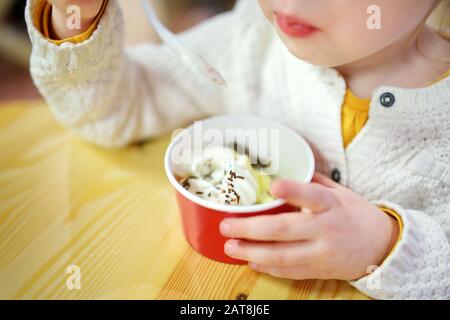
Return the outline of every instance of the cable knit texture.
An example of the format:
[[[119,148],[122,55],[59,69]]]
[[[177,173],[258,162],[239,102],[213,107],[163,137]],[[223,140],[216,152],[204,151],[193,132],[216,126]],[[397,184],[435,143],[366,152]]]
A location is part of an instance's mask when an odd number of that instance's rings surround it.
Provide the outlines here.
[[[56,118],[86,139],[107,147],[119,147],[138,140],[150,138],[179,127],[193,120],[217,114],[253,114],[283,122],[300,132],[311,144],[315,153],[318,171],[328,175],[336,168],[341,172],[341,183],[378,205],[394,209],[402,216],[404,227],[402,239],[391,255],[375,271],[351,284],[367,295],[380,299],[450,299],[450,78],[426,88],[410,89],[383,87],[374,92],[367,124],[345,150],[341,133],[341,110],[346,88],[345,80],[334,70],[310,65],[292,56],[287,50],[263,16],[255,0],[241,0],[233,11],[219,16],[179,36],[184,43],[201,54],[222,72],[228,83],[227,88],[219,88],[194,73],[164,46],[148,44],[128,49],[124,49],[122,13],[115,0],[110,1],[96,31],[88,40],[78,44],[67,43],[57,46],[47,41],[33,25],[33,13],[39,0],[28,0],[26,18],[32,43],[31,72],[37,86],[47,101]],[[395,95],[395,104],[387,109],[380,102],[380,98],[386,91]]]

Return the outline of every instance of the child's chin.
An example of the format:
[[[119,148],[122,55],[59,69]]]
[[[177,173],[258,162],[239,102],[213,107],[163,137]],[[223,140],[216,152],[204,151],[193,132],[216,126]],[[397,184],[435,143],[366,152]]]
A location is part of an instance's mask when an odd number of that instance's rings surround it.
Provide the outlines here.
[[[293,46],[287,45],[287,47],[291,54],[297,58],[310,64],[321,66],[328,66],[329,62],[326,61],[317,54],[309,50],[306,50],[302,48],[298,48],[297,46]]]
[[[307,48],[300,48],[297,46],[289,46],[287,43],[286,45],[291,54],[297,58],[310,64],[322,67],[335,67],[339,66],[343,64],[342,62],[334,56],[326,56],[321,52],[305,49]]]

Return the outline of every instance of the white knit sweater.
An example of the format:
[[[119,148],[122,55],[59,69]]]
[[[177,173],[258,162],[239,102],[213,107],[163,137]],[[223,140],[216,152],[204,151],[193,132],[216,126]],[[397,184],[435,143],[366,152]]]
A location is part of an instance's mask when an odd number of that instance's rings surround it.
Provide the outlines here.
[[[204,55],[227,78],[227,89],[220,89],[194,74],[165,47],[151,44],[125,50],[124,45],[122,14],[115,0],[110,0],[97,30],[89,40],[77,45],[66,43],[58,47],[47,41],[33,25],[32,20],[36,0],[28,0],[26,18],[33,46],[31,72],[35,82],[58,120],[89,140],[105,146],[118,147],[134,141],[156,136],[194,120],[217,114],[252,114],[280,121],[299,131],[313,146],[319,171],[328,175],[336,168],[341,172],[341,183],[378,205],[384,205],[397,211],[403,219],[404,227],[401,241],[394,251],[374,273],[350,283],[367,295],[380,299],[450,299],[450,78],[426,88],[410,89],[383,87],[375,90],[367,124],[348,147],[344,150],[341,129],[341,108],[346,88],[345,80],[334,70],[310,65],[292,56],[286,49],[263,16],[255,0],[241,0],[234,11],[213,19],[180,36],[185,44]],[[380,98],[386,91],[395,95],[395,104],[388,108],[380,104]]]

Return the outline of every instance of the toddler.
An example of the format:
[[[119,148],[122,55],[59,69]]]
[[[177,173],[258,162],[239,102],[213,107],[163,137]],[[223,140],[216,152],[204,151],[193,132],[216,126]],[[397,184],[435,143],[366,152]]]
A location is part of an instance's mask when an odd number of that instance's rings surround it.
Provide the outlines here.
[[[148,44],[126,49],[124,43],[122,14],[116,0],[27,0],[26,18],[32,43],[31,72],[35,82],[57,119],[86,139],[106,147],[121,147],[136,141],[160,135],[195,120],[218,114],[252,114],[282,122],[297,130],[313,146],[318,172],[310,184],[302,184],[286,180],[273,182],[272,194],[302,208],[300,212],[223,221],[220,231],[230,239],[223,248],[229,256],[247,261],[252,269],[278,277],[294,279],[339,279],[348,281],[359,290],[371,297],[379,299],[450,299],[450,89],[450,45],[448,32],[449,0],[239,0],[233,11],[220,15],[181,35],[182,43],[205,57],[227,80],[227,88],[221,88],[194,72],[164,45]],[[73,3],[81,9],[80,27],[76,29],[68,28],[67,22],[71,17],[67,9]]]

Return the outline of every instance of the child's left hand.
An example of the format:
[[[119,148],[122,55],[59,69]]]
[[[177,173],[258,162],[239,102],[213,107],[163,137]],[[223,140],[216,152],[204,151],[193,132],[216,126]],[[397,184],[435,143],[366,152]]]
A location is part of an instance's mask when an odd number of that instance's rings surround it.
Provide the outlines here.
[[[303,184],[286,181],[275,181],[270,189],[275,197],[284,199],[291,204],[302,208],[301,212],[296,212],[273,215],[268,215],[246,218],[232,218],[224,220],[219,228],[224,236],[237,239],[229,240],[225,245],[225,251],[230,257],[249,261],[249,266],[255,270],[278,277],[296,279],[329,279],[354,280],[367,275],[369,266],[380,265],[390,252],[397,240],[399,229],[397,221],[357,194],[322,175],[316,173],[311,184]]]

